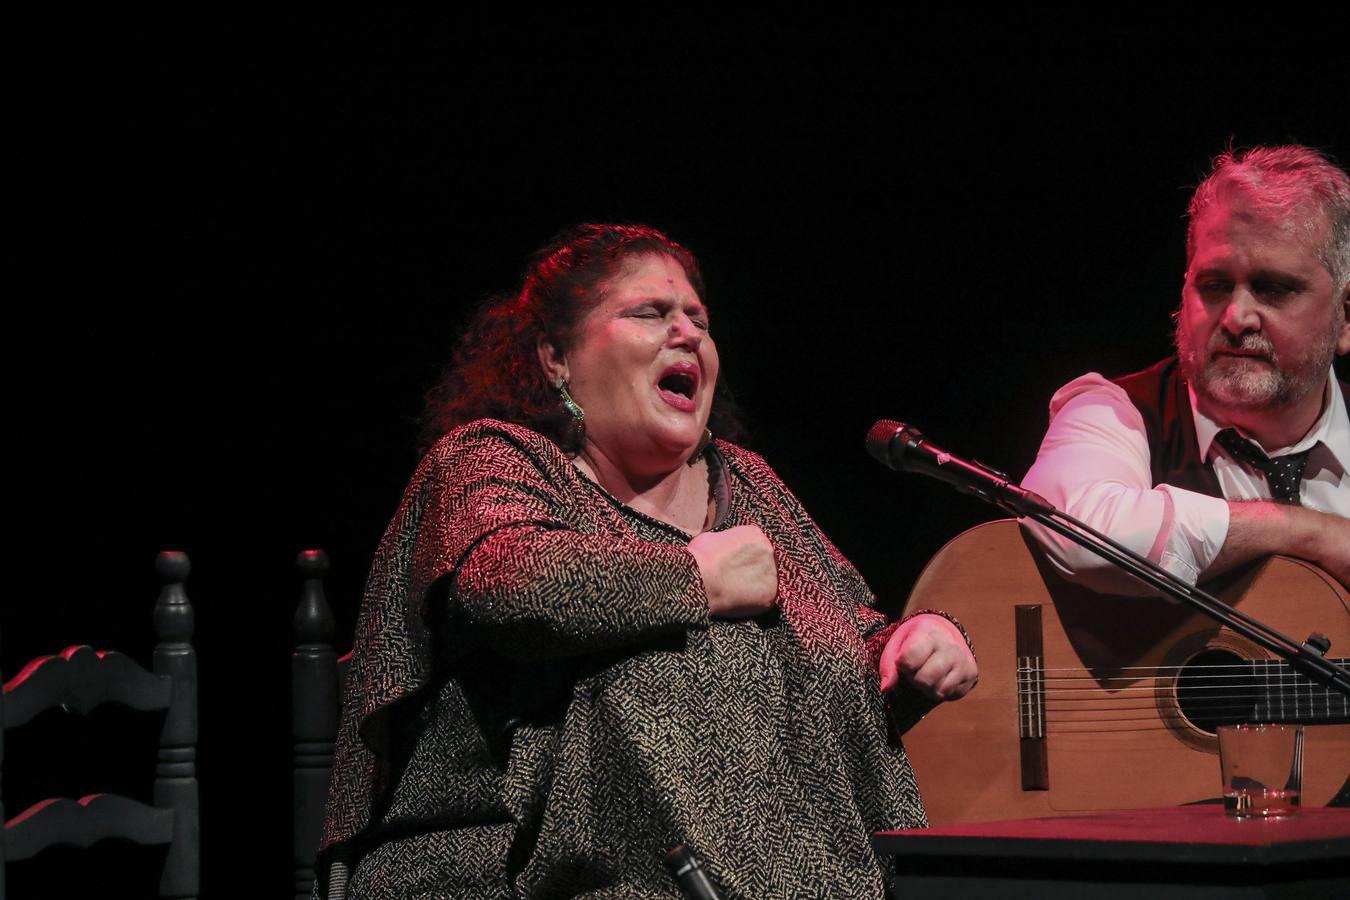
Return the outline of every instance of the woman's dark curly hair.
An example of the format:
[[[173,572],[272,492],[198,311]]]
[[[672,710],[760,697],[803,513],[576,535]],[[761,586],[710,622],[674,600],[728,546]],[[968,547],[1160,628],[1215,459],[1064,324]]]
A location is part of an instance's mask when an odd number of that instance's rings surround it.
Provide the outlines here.
[[[600,299],[606,281],[620,273],[628,258],[657,253],[678,261],[700,299],[706,302],[705,286],[694,254],[656,229],[645,225],[582,224],[566,229],[532,255],[517,293],[492,296],[482,305],[459,339],[452,362],[428,395],[422,430],[423,444],[427,447],[453,428],[478,418],[495,418],[528,426],[554,440],[570,456],[581,451],[584,435],[561,405],[557,390],[548,382],[537,355],[537,343],[541,336],[565,353],[580,320]],[[708,424],[716,436],[735,441],[744,437],[739,412],[723,378],[718,378]]]

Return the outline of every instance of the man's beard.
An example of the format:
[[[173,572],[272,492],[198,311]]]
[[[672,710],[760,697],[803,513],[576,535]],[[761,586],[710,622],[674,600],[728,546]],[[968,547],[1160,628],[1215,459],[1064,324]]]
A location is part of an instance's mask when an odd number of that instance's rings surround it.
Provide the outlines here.
[[[1336,336],[1341,326],[1340,316],[1303,359],[1287,361],[1277,354],[1267,337],[1259,332],[1246,332],[1235,337],[1222,327],[1216,327],[1206,348],[1199,351],[1195,349],[1183,315],[1178,314],[1175,341],[1182,372],[1201,396],[1219,408],[1259,411],[1278,410],[1296,404],[1323,386],[1335,355]],[[1251,360],[1230,357],[1214,359],[1215,351],[1237,351],[1259,355]]]

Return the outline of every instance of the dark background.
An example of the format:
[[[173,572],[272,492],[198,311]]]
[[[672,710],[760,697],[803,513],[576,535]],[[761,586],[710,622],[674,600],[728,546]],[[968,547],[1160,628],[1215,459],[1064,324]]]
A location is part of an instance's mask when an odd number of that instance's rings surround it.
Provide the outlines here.
[[[863,433],[880,416],[911,421],[944,446],[1020,475],[1032,462],[1053,390],[1084,370],[1123,375],[1165,356],[1181,279],[1187,192],[1223,145],[1297,141],[1350,155],[1344,47],[1315,22],[1295,27],[1167,20],[1092,25],[1033,15],[976,21],[889,15],[762,20],[749,14],[656,23],[585,10],[503,23],[464,13],[436,19],[43,22],[13,35],[22,63],[8,120],[16,270],[9,289],[12,522],[1,663],[10,674],[28,657],[81,641],[149,658],[154,553],[172,547],[191,553],[202,703],[200,763],[206,896],[280,894],[290,885],[288,679],[297,550],[323,546],[334,560],[328,589],[343,636],[350,635],[365,569],[416,459],[416,416],[468,310],[487,293],[514,286],[525,255],[563,225],[582,220],[644,221],[661,227],[702,257],[723,367],[751,421],[752,442],[894,610],[926,561],[947,539],[994,513],[936,483],[886,472],[862,453]],[[11,816],[41,795],[63,755],[18,733],[7,744],[5,798]],[[98,745],[122,734],[107,730],[68,739]],[[17,776],[22,761],[45,774]]]

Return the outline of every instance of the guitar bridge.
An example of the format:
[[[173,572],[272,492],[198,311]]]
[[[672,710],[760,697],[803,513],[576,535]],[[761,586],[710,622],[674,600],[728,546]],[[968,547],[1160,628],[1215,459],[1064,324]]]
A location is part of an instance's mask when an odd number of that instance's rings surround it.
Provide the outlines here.
[[[1045,695],[1041,605],[1015,605],[1015,634],[1017,661],[1018,722],[1022,787],[1024,791],[1049,789],[1047,748],[1045,734]]]

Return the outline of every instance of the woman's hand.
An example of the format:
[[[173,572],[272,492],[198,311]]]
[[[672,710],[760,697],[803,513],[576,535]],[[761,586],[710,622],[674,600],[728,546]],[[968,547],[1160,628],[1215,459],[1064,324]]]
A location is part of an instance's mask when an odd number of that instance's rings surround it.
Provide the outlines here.
[[[693,537],[688,546],[689,552],[694,556],[705,586],[710,614],[731,619],[749,617],[768,610],[774,605],[777,589],[777,576],[771,543],[758,526],[738,526],[722,532],[706,532]]]
[[[968,693],[978,679],[978,666],[961,633],[954,624],[939,615],[921,614],[907,620],[898,627],[888,640],[881,657],[880,666],[881,689],[884,693],[895,687],[902,678],[927,697],[940,701],[954,700]]]

